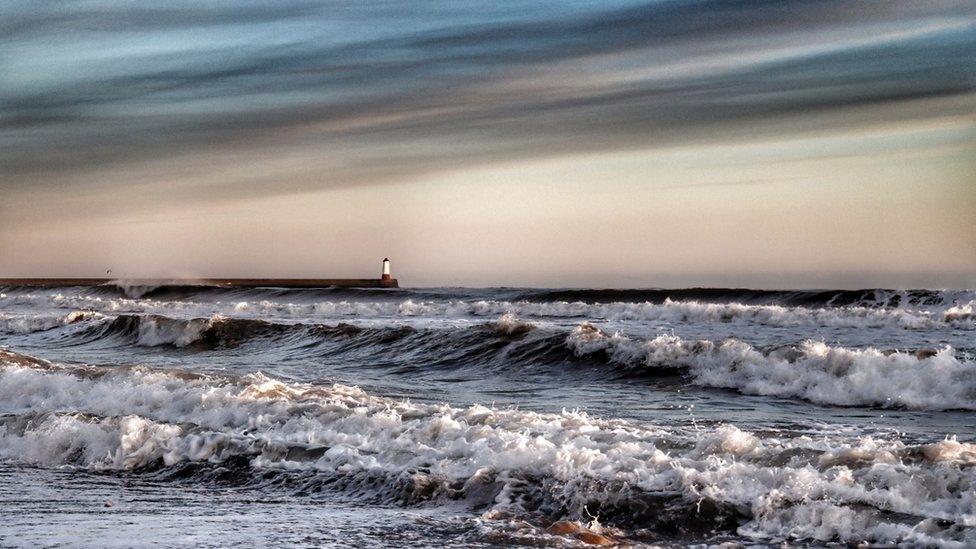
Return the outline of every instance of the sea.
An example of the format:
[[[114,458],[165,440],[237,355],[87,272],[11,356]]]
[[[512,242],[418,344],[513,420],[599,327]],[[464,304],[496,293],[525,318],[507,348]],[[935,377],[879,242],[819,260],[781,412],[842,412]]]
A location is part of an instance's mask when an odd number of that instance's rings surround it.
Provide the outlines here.
[[[352,289],[240,289],[203,286],[139,286],[120,283],[94,287],[0,288],[0,547],[583,547],[597,544],[642,547],[976,546],[976,315],[973,291],[869,290],[772,291],[710,288],[617,290],[496,288]]]

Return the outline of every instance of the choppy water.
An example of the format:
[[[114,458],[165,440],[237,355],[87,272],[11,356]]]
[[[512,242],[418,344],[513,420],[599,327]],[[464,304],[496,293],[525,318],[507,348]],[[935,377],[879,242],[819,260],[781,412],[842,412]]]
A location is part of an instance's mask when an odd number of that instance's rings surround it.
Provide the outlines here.
[[[621,543],[673,546],[723,543],[817,545],[833,543],[960,547],[976,545],[976,321],[973,292],[769,292],[713,289],[620,291],[495,289],[372,290],[310,290],[98,287],[50,289],[0,288],[0,545],[227,546],[231,544],[389,546],[574,545],[590,531]],[[575,522],[589,530],[558,534],[557,521]]]

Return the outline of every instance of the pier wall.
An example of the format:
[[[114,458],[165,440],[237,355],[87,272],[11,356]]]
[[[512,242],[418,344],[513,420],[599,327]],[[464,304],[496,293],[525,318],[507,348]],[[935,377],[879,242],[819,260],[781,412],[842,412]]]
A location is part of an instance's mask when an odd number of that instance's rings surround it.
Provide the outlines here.
[[[265,287],[292,288],[313,288],[336,287],[361,288],[399,288],[397,279],[347,279],[333,278],[311,279],[253,278],[217,278],[195,279],[120,279],[98,278],[0,278],[0,286],[49,287],[92,286],[107,285],[130,286],[192,286],[197,285],[246,288]]]

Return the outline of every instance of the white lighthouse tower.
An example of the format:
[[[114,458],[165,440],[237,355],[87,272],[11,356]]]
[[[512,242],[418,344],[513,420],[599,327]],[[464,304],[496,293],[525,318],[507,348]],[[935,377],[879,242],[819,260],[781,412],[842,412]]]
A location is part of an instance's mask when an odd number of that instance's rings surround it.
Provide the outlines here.
[[[382,273],[381,280],[388,281],[392,280],[390,266],[390,262],[389,258],[384,258],[382,265]]]

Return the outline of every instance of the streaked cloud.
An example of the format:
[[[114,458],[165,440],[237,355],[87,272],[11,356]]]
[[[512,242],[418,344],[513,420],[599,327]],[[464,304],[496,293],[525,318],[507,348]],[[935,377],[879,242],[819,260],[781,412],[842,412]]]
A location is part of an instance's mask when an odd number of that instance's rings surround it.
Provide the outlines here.
[[[821,1],[706,1],[634,3],[556,3],[522,13],[523,3],[503,3],[486,10],[482,3],[446,3],[442,12],[435,5],[289,2],[144,3],[79,1],[50,4],[12,1],[0,32],[6,43],[0,62],[6,84],[0,90],[0,118],[5,146],[0,156],[9,174],[86,169],[212,147],[288,147],[297,142],[321,144],[323,153],[362,158],[364,167],[388,162],[393,170],[413,169],[463,154],[474,162],[503,160],[515,150],[528,154],[636,146],[668,139],[669,134],[718,126],[760,123],[766,119],[864,105],[972,93],[976,84],[976,8],[965,2],[845,2]],[[405,144],[414,145],[406,154],[389,153]]]

